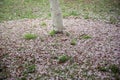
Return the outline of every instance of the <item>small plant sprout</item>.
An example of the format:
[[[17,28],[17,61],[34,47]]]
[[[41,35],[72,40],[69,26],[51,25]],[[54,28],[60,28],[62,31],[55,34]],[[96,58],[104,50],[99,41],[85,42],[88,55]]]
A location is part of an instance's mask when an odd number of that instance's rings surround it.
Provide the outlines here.
[[[80,37],[83,39],[90,39],[92,37],[88,35],[84,35]]]
[[[37,35],[35,34],[28,33],[23,36],[23,37],[28,40],[37,38]]]
[[[72,39],[70,44],[72,45],[76,45],[77,43],[76,39]]]
[[[47,26],[48,25],[44,22],[42,22],[41,25],[43,27]]]
[[[49,33],[50,36],[54,36],[57,32],[55,30],[51,30]]]
[[[70,33],[68,32],[66,32],[66,36],[70,36]]]
[[[37,67],[33,64],[34,65],[29,65],[27,68],[27,72],[30,73],[31,73],[35,72],[36,68]]]
[[[51,13],[48,13],[48,17],[51,17]]]
[[[111,71],[111,72],[115,74],[120,72],[120,70],[118,66],[116,65],[110,65],[109,68]]]
[[[59,63],[63,63],[67,61],[69,58],[67,55],[60,55],[62,56],[58,57],[58,61]]]
[[[103,72],[107,72],[109,69],[106,67],[101,66],[97,68],[99,69],[98,70]]]

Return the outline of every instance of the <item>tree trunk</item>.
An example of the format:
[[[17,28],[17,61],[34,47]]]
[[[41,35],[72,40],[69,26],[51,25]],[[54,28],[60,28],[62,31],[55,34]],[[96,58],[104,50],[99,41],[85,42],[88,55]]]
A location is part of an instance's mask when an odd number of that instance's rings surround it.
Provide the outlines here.
[[[60,7],[59,2],[58,0],[48,0],[50,1],[50,5],[51,11],[52,21],[53,29],[59,32],[63,32],[63,20]]]

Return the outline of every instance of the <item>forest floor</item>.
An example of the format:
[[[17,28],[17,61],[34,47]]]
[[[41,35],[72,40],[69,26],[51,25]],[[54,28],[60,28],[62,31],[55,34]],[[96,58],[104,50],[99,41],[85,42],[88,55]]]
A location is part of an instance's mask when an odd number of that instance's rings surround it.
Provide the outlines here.
[[[0,23],[0,80],[120,80],[120,28],[120,24],[114,24],[106,23],[101,21],[97,21],[81,19],[75,19],[69,18],[71,19],[64,19],[64,22],[65,30],[63,34],[55,34],[51,35],[50,31],[52,30],[51,21],[52,20],[32,19],[15,20],[11,21],[5,21],[2,23]],[[34,34],[34,39],[26,39],[25,34]],[[65,61],[63,62],[60,61],[61,56],[65,56],[61,58]]]

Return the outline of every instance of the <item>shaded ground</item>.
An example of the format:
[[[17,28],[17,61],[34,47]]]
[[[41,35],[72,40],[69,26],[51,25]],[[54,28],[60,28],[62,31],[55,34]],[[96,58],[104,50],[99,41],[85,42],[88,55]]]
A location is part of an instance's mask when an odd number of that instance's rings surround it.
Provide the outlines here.
[[[75,80],[73,79],[80,80],[78,79],[85,80],[119,80],[120,70],[119,72],[120,64],[120,26],[119,24],[115,25],[97,21],[78,19],[64,19],[65,30],[64,34],[57,34],[53,37],[49,35],[49,31],[52,30],[51,26],[51,22],[50,20],[30,19],[32,20],[27,19],[26,20],[8,21],[9,22],[0,23],[0,61],[1,65],[0,70],[0,80],[5,80],[3,79],[10,80]],[[65,54],[69,56],[70,58],[67,62],[59,64],[58,61],[57,57],[61,55]],[[32,33],[37,34],[37,38],[32,40],[24,40],[23,35],[27,33]],[[74,38],[76,41],[76,45],[71,45],[71,42]],[[86,35],[90,37],[88,38],[84,38],[83,35]],[[40,25],[44,22],[47,25],[45,26]]]

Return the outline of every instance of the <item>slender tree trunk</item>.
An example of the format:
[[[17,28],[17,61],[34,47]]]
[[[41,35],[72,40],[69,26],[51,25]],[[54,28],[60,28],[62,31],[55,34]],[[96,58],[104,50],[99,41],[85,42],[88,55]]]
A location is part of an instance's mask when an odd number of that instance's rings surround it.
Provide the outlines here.
[[[51,13],[52,19],[52,24],[54,29],[59,32],[63,32],[63,20],[61,11],[59,3],[59,0],[49,0],[50,2]]]

